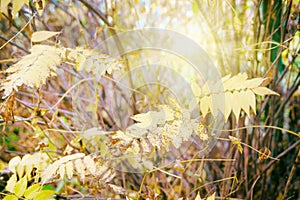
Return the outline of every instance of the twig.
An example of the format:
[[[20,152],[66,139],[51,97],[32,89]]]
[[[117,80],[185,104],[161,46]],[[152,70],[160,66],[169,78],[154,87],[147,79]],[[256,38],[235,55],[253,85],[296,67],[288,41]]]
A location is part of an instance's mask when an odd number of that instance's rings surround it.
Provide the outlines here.
[[[128,71],[128,75],[129,79],[130,87],[133,88],[133,81],[132,77],[131,72],[127,58],[123,55],[122,54],[125,52],[121,42],[115,30],[116,29],[113,29],[114,24],[109,22],[107,18],[104,13],[103,13],[99,10],[95,8],[95,6],[84,0],[79,0],[79,1],[96,14],[108,27],[112,35],[118,50],[123,58],[125,62],[125,66],[127,71]],[[132,98],[132,104],[133,114],[137,114],[138,113],[136,107],[135,102],[136,104],[136,98],[135,93],[133,93]]]
[[[280,158],[287,154],[287,153],[293,149],[300,144],[300,140],[298,140],[298,141],[294,143],[295,144],[289,146],[288,148],[277,156],[275,158],[279,159]],[[262,171],[261,174],[265,173],[277,160],[271,160]]]
[[[88,2],[84,0],[78,0],[89,9],[95,13],[104,23],[110,27],[111,27],[114,25],[110,23],[107,19],[104,13],[103,14],[100,10],[93,8],[95,7]]]
[[[296,158],[291,169],[287,182],[285,187],[284,192],[282,199],[285,199],[286,195],[287,197],[288,189],[289,187],[293,177],[293,175],[296,169],[296,165],[298,164],[299,160],[300,151],[299,150],[296,156]]]
[[[253,192],[255,185],[260,178],[260,176],[258,176],[254,182],[251,187],[250,195],[250,199],[252,200],[253,198]]]
[[[0,39],[1,39],[9,43],[14,46],[15,46],[19,49],[29,54],[31,52],[29,51],[25,48],[16,43],[5,37],[0,35]]]
[[[287,90],[289,91],[289,94],[287,96],[282,102],[280,106],[275,114],[275,118],[274,119],[276,120],[286,104],[290,99],[298,88],[300,84],[300,79],[299,81],[300,73],[300,72],[299,72],[296,79],[297,83],[294,84],[291,89]]]
[[[31,22],[32,20],[35,16],[35,13],[29,20],[21,29],[21,30],[16,33],[16,34],[3,44],[0,48],[0,50],[9,43],[21,33]]]

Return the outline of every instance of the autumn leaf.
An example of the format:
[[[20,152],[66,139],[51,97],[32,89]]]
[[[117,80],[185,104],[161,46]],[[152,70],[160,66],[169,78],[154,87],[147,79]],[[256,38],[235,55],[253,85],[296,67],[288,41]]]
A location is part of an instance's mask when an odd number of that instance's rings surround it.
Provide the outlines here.
[[[110,55],[103,54],[99,51],[98,50],[86,49],[79,47],[78,48],[72,49],[66,49],[66,54],[65,59],[73,63],[78,71],[82,71],[86,72],[91,73],[100,77],[105,75],[106,73],[111,74],[114,70],[118,70],[122,65],[122,64],[120,60],[109,56]]]
[[[12,11],[13,9],[13,15],[16,15],[21,8],[22,8],[24,4],[27,4],[28,6],[28,0],[13,0],[13,6]]]
[[[241,144],[240,139],[237,138],[232,136],[229,136],[229,138],[232,143],[232,144],[237,145],[238,149],[241,154],[243,153],[243,148]]]
[[[215,200],[216,198],[216,193],[214,192],[213,194],[208,197],[207,196],[207,200]]]
[[[263,96],[268,95],[279,95],[279,94],[265,87],[261,86],[265,79],[263,78],[258,78],[248,79],[247,73],[240,73],[233,77],[227,76],[222,78],[222,81],[214,84],[210,84],[206,83],[201,87],[193,82],[191,86],[193,93],[200,103],[200,111],[204,117],[210,112],[215,118],[220,111],[224,116],[226,122],[232,112],[235,117],[238,121],[241,112],[244,111],[249,118],[252,109],[255,114],[256,110],[256,102],[255,95]]]
[[[11,1],[12,0],[1,0],[0,3],[0,8],[3,13],[6,9],[8,5]]]
[[[73,162],[67,162],[66,165],[66,175],[68,179],[71,179],[73,177],[73,173],[74,167]]]
[[[20,197],[23,196],[23,195],[27,188],[27,177],[24,177],[20,179],[16,184],[14,188],[14,192],[16,196]]]
[[[195,199],[196,200],[201,200],[200,194],[198,193]]]
[[[61,32],[44,31],[43,31],[36,31],[38,32],[34,32],[32,35],[31,40],[33,42],[41,42],[45,40],[49,39],[49,38],[61,33]]]
[[[51,190],[42,190],[36,194],[33,199],[34,200],[46,200],[52,197],[55,193],[55,191]]]
[[[37,194],[41,187],[39,183],[32,185],[26,189],[25,194],[24,192],[24,197],[28,199],[31,199],[32,198]]]
[[[55,47],[46,45],[34,45],[31,50],[31,54],[22,57],[20,61],[13,65],[4,72],[11,74],[6,78],[5,82],[1,84],[0,90],[4,90],[4,94],[3,99],[9,96],[12,92],[14,90],[18,91],[18,87],[24,85],[31,87],[39,87],[40,85],[45,83],[48,77],[55,76],[56,66],[61,63],[61,57],[60,55],[61,51]]]
[[[16,174],[13,174],[8,181],[5,188],[6,190],[12,193],[14,193],[14,189],[17,182],[17,178]]]
[[[259,160],[264,160],[269,158],[271,154],[271,151],[266,147],[264,147],[258,151],[260,152],[259,156]]]
[[[14,195],[7,195],[2,199],[5,200],[19,200],[17,199],[19,198]]]
[[[81,153],[77,153],[75,154],[74,154],[62,157],[62,158],[56,161],[47,167],[42,173],[41,178],[42,178],[41,183],[44,184],[49,181],[55,176],[57,171],[58,171],[61,166],[70,161],[78,159],[83,158],[85,154]],[[62,168],[61,171],[59,172],[62,172]],[[76,168],[76,165],[75,166]]]
[[[279,97],[279,94],[275,92],[274,92],[271,90],[265,87],[256,87],[258,88],[253,88],[252,91],[256,94],[261,96],[270,95],[278,95]]]

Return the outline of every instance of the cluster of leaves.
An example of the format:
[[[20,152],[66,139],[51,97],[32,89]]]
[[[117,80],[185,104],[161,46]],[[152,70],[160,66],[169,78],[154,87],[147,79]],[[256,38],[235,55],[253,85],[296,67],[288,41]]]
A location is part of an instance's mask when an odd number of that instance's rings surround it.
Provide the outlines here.
[[[45,184],[50,184],[54,185],[60,181],[65,182],[74,181],[84,187],[95,191],[95,197],[100,190],[110,190],[115,194],[119,194],[132,200],[139,197],[128,197],[128,188],[135,190],[139,180],[134,176],[128,178],[127,173],[122,174],[124,183],[120,185],[117,167],[124,161],[137,171],[141,169],[153,171],[157,152],[165,154],[174,147],[180,147],[185,142],[196,136],[203,143],[208,145],[215,136],[211,131],[206,119],[211,116],[215,118],[221,113],[225,122],[242,126],[245,122],[240,118],[241,114],[250,118],[251,122],[258,106],[256,96],[279,95],[267,88],[265,83],[270,81],[263,78],[249,79],[246,73],[237,74],[238,70],[231,70],[232,65],[237,68],[246,65],[245,54],[242,53],[241,63],[236,64],[234,59],[227,60],[230,56],[225,53],[217,64],[226,69],[224,75],[229,71],[238,75],[232,76],[228,75],[215,84],[207,83],[200,85],[197,81],[190,84],[196,99],[190,109],[184,109],[178,105],[176,101],[170,98],[170,104],[158,105],[156,110],[152,110],[148,112],[135,115],[130,118],[136,122],[122,130],[114,128],[106,128],[100,129],[95,127],[88,130],[82,130],[82,124],[73,125],[66,117],[72,112],[70,107],[67,107],[67,111],[55,106],[55,113],[50,113],[48,108],[43,108],[35,107],[30,118],[17,118],[24,121],[24,125],[30,125],[38,137],[41,137],[53,146],[54,142],[48,137],[49,129],[56,128],[50,133],[72,132],[81,132],[69,143],[67,134],[62,134],[67,147],[54,148],[60,152],[63,148],[65,153],[49,153],[52,155],[41,153],[27,154],[23,158],[15,157],[9,163],[9,168],[13,173],[5,189],[10,193],[4,198],[13,200],[18,198],[33,199],[46,199],[54,194],[54,190],[47,190]],[[170,193],[168,197],[176,196],[171,192],[180,191],[188,197],[189,187],[183,187],[195,181],[193,195],[198,200],[205,194],[208,200],[215,199],[216,194],[223,196],[232,196],[241,188],[246,188],[244,194],[253,193],[253,188],[248,187],[252,182],[246,177],[255,177],[255,172],[249,172],[248,168],[264,167],[256,165],[271,157],[271,152],[268,147],[257,150],[246,144],[247,143],[259,148],[263,145],[270,146],[272,139],[268,139],[269,134],[251,134],[250,127],[246,132],[248,137],[241,139],[237,136],[230,136],[224,140],[236,145],[240,154],[244,153],[244,167],[239,162],[235,165],[230,161],[220,165],[213,163],[211,172],[209,163],[198,165],[192,161],[185,169],[177,159],[175,171],[167,170],[161,175],[154,174],[142,180],[142,185],[139,192],[155,190],[155,195],[150,194],[146,197],[155,197],[162,193],[166,194]],[[59,43],[54,45],[44,42],[51,37],[58,36],[60,32],[41,31],[28,34],[32,44],[30,54],[21,57],[19,61],[12,65],[4,72],[8,75],[1,84],[1,88],[4,92],[2,98],[7,100],[1,104],[1,117],[7,124],[14,115],[14,103],[20,99],[15,100],[21,87],[39,88],[46,83],[48,79],[60,75],[61,66],[72,65],[72,73],[92,73],[98,81],[106,74],[114,75],[113,71],[123,65],[120,60],[113,58],[98,51],[82,47],[70,48],[64,47]],[[298,74],[299,52],[299,30],[289,41],[288,48],[281,52],[282,61],[288,71],[292,68]],[[22,0],[0,0],[1,14],[8,11],[10,21],[16,17],[22,6],[31,7],[32,2],[41,11],[46,3],[41,0],[34,1]],[[242,1],[251,7],[240,9],[239,4],[231,6],[229,10],[233,12],[233,26],[229,30],[233,28],[236,32],[235,39],[240,36],[243,40],[248,41],[252,40],[248,34],[244,34],[243,30],[245,21],[239,11],[245,12],[252,8],[253,1]],[[238,183],[229,181],[225,178],[226,184],[215,190],[220,191],[212,194],[213,188],[207,187],[206,180],[215,181],[202,175],[197,179],[198,167],[201,175],[204,164],[209,177],[219,178],[231,176],[232,172],[240,174],[242,168],[246,178]],[[126,3],[117,6],[113,5],[106,5],[109,19],[114,18],[112,22],[117,22],[120,13],[129,18],[119,20],[139,24],[143,19],[136,20],[132,16],[132,3],[129,7]],[[204,13],[217,14],[220,6],[217,1],[203,1],[204,9],[206,4],[210,12],[201,12],[198,0],[193,0],[192,9],[198,16]],[[145,7],[148,3],[142,1],[135,1],[134,5],[143,5],[140,15],[155,12],[155,7],[165,11],[154,0],[151,4],[151,9]],[[251,64],[259,70],[255,76],[263,76],[260,72],[265,72],[270,63],[263,58],[263,61],[250,59]],[[225,145],[217,149],[219,157],[224,151],[224,157],[239,158],[235,151],[226,149],[231,145]],[[78,12],[75,17],[76,21],[83,24],[82,29],[93,27],[93,18],[81,19],[82,14]],[[52,1],[54,7],[58,7],[72,17],[73,13],[68,10],[71,6]],[[199,105],[200,118],[194,119],[191,112],[195,105]],[[183,159],[189,159],[196,154],[191,144],[192,151],[185,154]],[[219,17],[209,16],[209,20],[218,20],[218,23],[210,23],[223,26]],[[175,16],[183,16],[175,9],[168,9],[176,14],[171,21],[176,21]],[[289,144],[272,142],[276,148]],[[263,174],[267,170],[264,168],[264,172],[259,176],[263,182],[267,182]],[[27,103],[28,99],[21,97],[25,106],[32,107]],[[272,124],[268,119],[274,119],[266,114],[266,124]],[[110,113],[103,109],[100,112],[104,117]],[[94,13],[96,6],[88,12],[104,17],[100,14]],[[287,103],[290,95],[283,99],[282,104]],[[97,34],[98,30],[91,29],[91,35]],[[65,26],[68,33],[72,34],[69,28],[74,26]],[[216,38],[226,38],[221,32]],[[237,124],[230,117],[231,112],[235,117]],[[256,185],[255,190],[260,190],[259,180]],[[204,187],[206,192],[198,187],[198,182]],[[269,79],[276,77],[276,73],[273,75],[268,74]],[[48,125],[45,117],[50,117],[51,121]],[[260,29],[266,32],[265,37],[269,37],[268,30]],[[274,19],[270,17],[264,19],[263,22]],[[263,105],[268,105],[267,99],[272,98],[268,96]],[[59,16],[59,9],[55,9],[55,14]],[[261,4],[267,5],[268,1],[263,0]],[[179,178],[172,182],[171,176]],[[284,1],[273,1],[274,5]],[[274,27],[271,23],[263,27]],[[251,52],[247,52],[246,56],[248,60]],[[277,107],[271,107],[271,111],[276,111]],[[149,184],[143,188],[144,180]],[[54,124],[59,120],[63,121],[58,125]],[[226,185],[232,185],[230,192]],[[155,22],[164,20],[153,18]],[[277,102],[275,97],[269,102]],[[256,164],[257,152],[259,156],[259,160]],[[77,42],[69,46],[78,46]],[[181,174],[182,182],[178,185]],[[253,41],[259,41],[259,38],[254,38]],[[88,5],[87,1],[79,0]],[[278,8],[284,7],[288,8],[288,6],[278,6]],[[55,30],[51,26],[48,30]],[[164,175],[166,182],[162,182]],[[201,194],[196,195],[198,189]],[[190,175],[194,177],[191,182]],[[248,72],[253,76],[253,71]],[[67,98],[67,93],[62,96]],[[42,123],[37,119],[43,119]],[[65,130],[61,130],[60,124]],[[279,155],[285,155],[287,151]],[[225,172],[221,171],[224,166]],[[246,187],[240,186],[244,183]],[[255,27],[259,23],[254,23]],[[170,190],[175,185],[174,190]],[[256,8],[262,10],[265,8]],[[264,129],[256,129],[260,131]],[[173,176],[170,172],[174,172]]]
[[[32,155],[28,154],[21,158],[18,156],[11,159],[8,165],[8,169],[12,172],[12,174],[6,185],[6,190],[12,194],[10,194],[5,196],[4,200],[16,200],[20,198],[24,198],[29,200],[34,199],[32,200],[37,200],[48,199],[54,195],[56,191],[48,189],[41,183],[39,181],[39,175],[41,171],[45,169],[49,164],[49,158],[47,154],[38,152]]]
[[[116,174],[113,170],[102,161],[96,158],[94,158],[90,155],[86,155],[82,153],[74,153],[76,154],[69,155],[62,157],[56,161],[49,165],[43,171],[41,174],[41,184],[47,183],[54,179],[59,174],[59,179],[64,180],[65,177],[70,180],[75,176],[78,177],[78,181],[83,185],[88,188],[92,188],[97,191],[99,191],[104,188],[108,188],[112,189],[115,193],[119,194],[123,194],[125,193],[124,189],[118,186],[114,185],[110,183]]]
[[[39,177],[42,185],[56,179],[58,174],[61,180],[65,178],[70,179],[75,175],[78,177],[78,181],[87,187],[99,190],[105,188],[113,188],[116,193],[124,194],[124,189],[109,183],[115,177],[115,172],[110,169],[111,162],[106,162],[125,154],[126,158],[130,165],[136,169],[144,169],[153,170],[153,161],[156,151],[167,152],[171,146],[178,148],[181,146],[182,142],[187,141],[194,135],[198,136],[203,142],[208,144],[213,136],[206,131],[205,124],[201,121],[191,118],[191,111],[181,108],[175,100],[170,98],[171,106],[165,105],[158,106],[157,110],[135,115],[131,118],[137,122],[130,126],[123,131],[107,132],[102,131],[100,135],[97,131],[91,134],[90,130],[86,132],[82,135],[89,145],[95,147],[99,147],[101,159],[80,153],[64,156],[51,164],[45,165],[36,167],[37,170],[42,172]],[[56,46],[37,44],[32,46],[31,54],[25,56],[19,61],[5,71],[10,74],[1,86],[4,91],[4,98],[8,97],[21,86],[38,87],[45,83],[48,78],[56,75],[57,67],[63,62],[75,65],[78,71],[92,72],[93,74],[102,76],[117,68],[119,63],[116,59],[111,58],[96,51],[82,48],[73,49]],[[207,83],[201,86],[194,82],[191,86],[198,103],[200,103],[200,108],[203,118],[209,113],[216,117],[219,110],[225,117],[226,122],[232,111],[238,120],[242,108],[249,117],[250,115],[250,107],[255,111],[255,94],[262,96],[276,93],[262,86],[263,78],[248,79],[247,75],[244,73],[232,77],[228,76],[224,77],[221,81],[209,88]],[[25,181],[35,165],[40,165],[40,163],[26,163],[31,155],[27,155],[22,160],[18,157],[11,160],[10,165],[18,168],[8,183],[7,190],[17,196],[25,195],[26,199],[34,195],[25,191]],[[43,31],[32,34],[32,42],[41,42],[59,33]],[[26,175],[17,182],[17,177],[23,177],[23,169],[18,166],[26,166]],[[101,144],[94,144],[95,138],[94,136],[91,141],[91,135],[102,137],[97,139]],[[34,186],[35,191],[39,191],[41,185],[35,185]],[[218,99],[223,102],[214,102],[213,99]],[[34,191],[30,186],[26,191]],[[21,193],[19,190],[21,184],[22,188]],[[224,90],[219,90],[224,86]],[[221,104],[226,101],[225,105]],[[94,150],[91,152],[98,152]]]
[[[137,122],[128,127],[124,131],[120,130],[115,132],[98,131],[94,129],[90,129],[86,131],[81,135],[85,140],[89,151],[94,152],[99,151],[104,159],[112,159],[112,157],[118,158],[125,154],[127,160],[133,168],[143,170],[143,169],[152,170],[155,158],[156,151],[158,151],[162,154],[166,154],[170,149],[171,145],[178,149],[184,141],[188,141],[192,135],[198,136],[203,141],[208,143],[209,136],[204,127],[197,119],[191,119],[190,114],[187,110],[182,110],[174,99],[170,98],[173,106],[163,105],[158,106],[158,111],[150,111],[146,113],[138,114],[130,118]],[[115,164],[118,164],[118,161],[114,160]],[[100,141],[97,143],[94,141]]]
[[[256,114],[256,100],[255,95],[263,96],[268,95],[278,95],[277,93],[267,88],[262,85],[266,79],[260,78],[248,79],[247,73],[239,73],[238,75],[231,77],[231,74],[224,77],[218,82],[211,86],[206,83],[204,85],[202,88],[197,85],[198,84],[193,82],[191,86],[194,94],[197,98],[198,102],[200,102],[200,108],[201,112],[204,117],[210,112],[211,112],[213,116],[217,117],[219,111],[224,115],[225,121],[227,121],[232,111],[237,121],[239,118],[242,109],[249,118],[250,116],[250,107]]]
[[[24,85],[31,87],[38,87],[45,83],[48,78],[56,75],[57,66],[63,62],[69,62],[74,63],[79,71],[92,72],[96,74],[105,75],[105,73],[112,73],[112,70],[118,67],[116,59],[111,58],[106,55],[100,53],[99,51],[79,48],[73,49],[48,45],[37,44],[32,46],[31,50],[31,54],[25,56],[19,61],[6,70],[5,72],[11,74],[7,77],[5,82],[1,84],[1,90],[4,90],[4,94],[2,98],[7,98],[14,90],[18,91],[18,87]],[[32,36],[32,42],[41,42],[59,33],[60,32],[54,32],[43,31],[39,32],[35,32]]]

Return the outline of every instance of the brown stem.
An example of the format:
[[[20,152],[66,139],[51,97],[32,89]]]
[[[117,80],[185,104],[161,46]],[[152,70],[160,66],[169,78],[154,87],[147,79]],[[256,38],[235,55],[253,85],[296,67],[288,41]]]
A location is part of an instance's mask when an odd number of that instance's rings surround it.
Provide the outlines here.
[[[285,187],[284,192],[282,199],[287,199],[285,198],[287,195],[289,186],[292,180],[294,172],[295,172],[297,163],[299,163],[299,155],[300,151],[299,150],[296,156],[296,158],[291,169],[287,182]]]
[[[29,54],[31,52],[29,51],[25,48],[16,43],[12,41],[9,41],[9,39],[5,37],[0,35],[0,39],[4,40],[4,41],[9,43],[14,46],[15,46],[19,49],[23,51],[24,51],[24,52]]]
[[[110,32],[112,35],[115,42],[120,53],[122,54],[124,53],[124,49],[120,40],[114,28],[114,24],[109,22],[107,18],[104,13],[103,13],[99,10],[95,8],[95,6],[84,0],[79,0],[79,1],[96,14],[108,27]],[[126,69],[128,72],[129,82],[132,89],[133,87],[133,81],[130,68],[129,65],[128,60],[125,55],[121,55],[124,60]],[[132,104],[133,114],[137,114],[138,113],[136,107],[136,98],[135,93],[133,93],[132,100]]]

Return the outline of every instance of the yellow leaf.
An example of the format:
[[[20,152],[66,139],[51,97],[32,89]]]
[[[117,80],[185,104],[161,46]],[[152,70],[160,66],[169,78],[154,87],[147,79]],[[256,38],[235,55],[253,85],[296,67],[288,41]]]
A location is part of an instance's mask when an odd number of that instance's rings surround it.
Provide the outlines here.
[[[5,189],[10,192],[13,193],[14,193],[14,189],[17,182],[17,178],[16,174],[13,174],[8,181]]]
[[[240,115],[241,107],[239,99],[237,97],[239,96],[239,92],[235,91],[234,91],[232,95],[232,97],[231,101],[233,114],[235,115],[236,119],[237,122],[238,120]]]
[[[2,199],[5,200],[18,200],[18,198],[14,195],[7,195]]]
[[[201,198],[199,192],[198,193],[195,199],[196,200],[201,200]]]
[[[213,116],[216,117],[218,115],[218,111],[220,111],[224,112],[224,106],[226,106],[221,104],[224,104],[224,97],[222,100],[222,95],[224,94],[213,94],[209,96],[210,102],[209,107],[210,105],[210,110]]]
[[[143,113],[132,116],[131,119],[132,119],[138,122],[137,125],[142,128],[144,128],[148,127],[153,123],[154,123],[153,121],[154,119],[151,114],[150,112],[146,112],[148,113]]]
[[[253,88],[252,91],[256,94],[261,96],[270,95],[278,95],[279,97],[279,94],[265,87],[256,87],[258,88]]]
[[[78,159],[74,161],[74,165],[77,173],[78,173],[79,176],[81,181],[84,182],[85,180],[85,165],[84,165],[82,160],[80,159]]]
[[[0,3],[0,7],[1,11],[0,9],[1,12],[5,12],[7,9],[8,4],[12,1],[10,0],[1,0]]]
[[[286,66],[290,65],[289,64],[288,56],[289,54],[288,55],[289,51],[288,49],[284,49],[286,50],[282,51],[281,56],[282,63]]]
[[[33,197],[33,200],[46,200],[52,197],[55,193],[55,191],[51,190],[43,190],[39,192]]]
[[[248,117],[250,117],[250,106],[249,106],[251,102],[251,97],[247,97],[246,95],[247,93],[246,91],[242,91],[238,93],[236,97],[239,103],[240,108],[242,108],[245,112]]]
[[[86,156],[83,158],[83,161],[86,166],[86,167],[91,174],[94,175],[96,174],[96,165],[94,161],[90,155]]]
[[[243,83],[243,88],[241,89],[248,89],[255,88],[261,85],[265,79],[263,78],[255,78],[247,80]]]
[[[226,122],[232,110],[231,98],[232,94],[231,92],[226,92],[225,95],[225,105],[224,116]]]
[[[25,3],[29,4],[28,3],[28,0],[13,0],[13,5],[12,12],[13,10],[13,15],[16,15],[21,8],[22,8]]]
[[[211,97],[209,96],[204,96],[204,97],[200,99],[200,110],[202,114],[203,118],[204,117],[208,114],[209,108],[210,106],[211,108]]]
[[[215,191],[212,195],[207,198],[207,200],[215,200],[216,198]]]
[[[233,136],[228,136],[232,143],[235,144],[240,144],[240,139],[237,138]]]
[[[36,194],[39,190],[41,186],[40,185],[39,183],[32,185],[29,187],[27,189],[24,194],[24,197],[27,199],[32,199]]]
[[[18,90],[18,87],[24,84],[30,87],[39,87],[40,85],[45,83],[48,77],[56,75],[54,72],[56,71],[56,67],[61,61],[61,56],[62,50],[58,49],[54,46],[42,45],[34,45],[31,50],[31,54],[22,57],[20,61],[13,65],[8,68],[5,72],[8,73],[12,73],[6,78],[5,82],[1,83],[1,87],[0,90],[4,90],[4,96],[1,98],[6,98],[11,94],[13,90]]]
[[[199,13],[199,9],[197,4],[197,0],[193,0],[192,5],[192,10],[195,15]]]
[[[238,150],[242,155],[243,151],[243,148],[241,144],[238,144]]]
[[[238,34],[239,33],[240,33],[242,29],[242,24],[238,16],[236,14],[233,19],[233,25],[234,27]]]
[[[232,144],[237,145],[239,151],[242,155],[243,149],[240,141],[241,140],[237,138],[232,136],[229,136],[230,141],[231,139]]]
[[[56,161],[52,164],[47,167],[42,173],[41,179],[41,184],[44,184],[53,178],[57,171],[60,167],[62,165],[72,160],[78,159],[83,157],[86,155],[83,153],[78,153],[74,154],[62,157],[62,158]]]
[[[113,70],[118,70],[122,65],[122,63],[117,59],[108,56],[108,55],[103,54],[102,55],[100,51],[87,49],[79,48],[75,48],[77,49],[68,49],[67,55],[67,59],[75,63],[77,71],[84,71],[89,73],[93,73],[93,74],[102,76],[106,74],[106,73],[111,74]]]
[[[16,166],[21,162],[21,158],[18,156],[17,156],[13,158],[9,161],[8,165],[8,169],[14,173],[16,173]]]
[[[81,158],[82,158],[86,155],[83,153],[76,153],[74,154],[62,157],[58,162],[57,160],[58,164],[59,162],[60,164],[65,163],[69,161]]]
[[[32,34],[31,41],[34,42],[41,42],[45,40],[49,39],[49,38],[61,33],[61,32],[45,31],[37,31],[39,32],[35,32]]]
[[[56,162],[54,162],[54,163],[48,166],[42,173],[41,179],[41,183],[42,185],[51,180],[51,177],[52,179],[58,169],[60,165]]]
[[[224,91],[230,91],[237,90],[241,88],[242,88],[243,83],[248,79],[246,78],[248,78],[246,73],[241,73],[237,74],[237,75],[230,78],[224,81]]]
[[[16,196],[20,197],[23,196],[23,195],[27,188],[27,177],[24,177],[20,179],[16,184],[14,188],[14,192]]]
[[[113,193],[120,194],[125,194],[126,190],[123,188],[122,187],[111,184],[108,184],[108,186],[115,192]]]
[[[202,93],[201,95],[201,89],[198,85],[197,83],[193,82],[191,84],[191,88],[193,93],[195,97],[201,97]]]
[[[27,175],[29,181],[29,178],[31,178],[31,173],[34,166],[33,166],[36,162],[37,161],[34,157],[34,156],[30,154],[25,154],[27,155],[23,156],[22,160],[20,164],[20,165],[22,168],[23,169],[18,169],[17,167],[17,171],[19,176],[20,177],[24,176],[19,174],[23,174],[25,171],[25,175]]]
[[[23,177],[25,171],[25,167],[21,162],[20,164],[16,166],[16,171],[19,178],[22,177]]]
[[[67,162],[66,165],[66,174],[68,179],[71,179],[73,176],[73,171],[74,167],[73,166],[73,162],[69,161],[71,162]]]
[[[64,164],[60,165],[60,166],[58,170],[60,177],[62,180],[64,178],[66,170],[65,169],[65,164]]]

